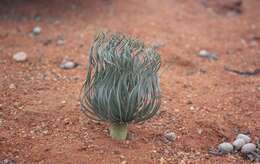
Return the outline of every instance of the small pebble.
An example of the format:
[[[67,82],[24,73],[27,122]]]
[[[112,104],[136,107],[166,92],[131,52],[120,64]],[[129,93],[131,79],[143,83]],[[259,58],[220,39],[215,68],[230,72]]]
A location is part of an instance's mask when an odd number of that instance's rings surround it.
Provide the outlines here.
[[[197,129],[198,134],[200,134],[201,135],[203,131],[203,129]]]
[[[246,143],[243,139],[239,138],[240,139],[236,139],[233,143],[233,147],[234,145],[235,150],[237,150],[241,149],[242,146],[246,144]]]
[[[65,69],[71,69],[76,67],[77,65],[75,62],[67,60],[63,60],[61,64],[60,63],[60,68]]]
[[[15,164],[15,161],[14,160],[10,160],[9,163],[10,164]]]
[[[125,159],[125,156],[124,155],[120,155],[121,160],[122,159]]]
[[[10,84],[9,87],[9,89],[16,89],[16,88],[15,84]]]
[[[233,145],[227,142],[226,142],[219,144],[218,148],[221,153],[229,153],[233,151]]]
[[[48,134],[48,130],[45,130],[41,133],[45,134]]]
[[[34,27],[32,31],[33,35],[39,35],[40,34],[42,30],[41,27],[37,26],[35,27]]]
[[[167,140],[172,141],[176,140],[176,134],[173,132],[169,132],[164,135]]]
[[[241,152],[245,154],[250,153],[256,151],[256,145],[252,143],[248,143],[246,144],[242,147]]]
[[[165,160],[162,156],[159,161],[160,161],[160,164],[164,164],[165,162]]]
[[[198,54],[199,57],[206,58],[209,60],[217,60],[218,58],[216,54],[208,51],[206,50],[201,50]]]
[[[57,41],[57,45],[64,45],[65,44],[65,40],[63,39],[58,39]]]
[[[27,60],[27,54],[24,52],[18,52],[13,55],[13,59],[17,62],[23,62]]]
[[[126,162],[125,160],[120,163],[122,164],[127,164],[127,160]]]
[[[236,139],[240,139],[240,138],[244,140],[246,142],[244,143],[248,143],[252,140],[251,139],[248,135],[242,134],[238,134],[236,138]]]

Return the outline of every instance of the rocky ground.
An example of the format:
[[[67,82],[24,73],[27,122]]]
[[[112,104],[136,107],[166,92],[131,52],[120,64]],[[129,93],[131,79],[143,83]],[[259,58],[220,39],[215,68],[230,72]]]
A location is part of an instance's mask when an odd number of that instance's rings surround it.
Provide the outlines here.
[[[260,19],[260,0],[166,0],[162,1],[154,0],[128,0],[124,1],[116,0],[75,0],[71,1],[59,0],[12,0],[0,0],[0,148],[0,160],[18,163],[105,163],[109,164],[158,163],[249,163],[239,153],[218,156],[211,154],[209,150],[218,147],[219,143],[227,141],[231,142],[239,133],[249,134],[254,143],[260,136]],[[159,113],[145,124],[139,125],[131,125],[129,139],[124,142],[112,141],[108,134],[108,125],[91,121],[82,114],[79,109],[79,95],[86,73],[87,53],[94,35],[98,31],[119,31],[138,38],[158,49],[162,58],[162,67],[160,71],[162,94],[162,103]]]

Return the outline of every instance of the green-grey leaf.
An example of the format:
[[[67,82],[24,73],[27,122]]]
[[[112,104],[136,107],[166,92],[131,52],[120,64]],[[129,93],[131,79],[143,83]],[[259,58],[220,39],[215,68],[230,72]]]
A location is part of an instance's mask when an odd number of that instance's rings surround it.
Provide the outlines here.
[[[159,81],[157,75],[161,63],[159,54],[152,48],[147,47],[141,42],[136,39],[128,37],[119,33],[115,33],[111,35],[108,35],[104,33],[100,33],[95,38],[89,51],[89,62],[88,62],[86,79],[82,88],[80,99],[81,103],[81,109],[86,115],[92,119],[100,120],[115,123],[121,123],[142,122],[152,117],[156,113],[160,106],[160,92]]]

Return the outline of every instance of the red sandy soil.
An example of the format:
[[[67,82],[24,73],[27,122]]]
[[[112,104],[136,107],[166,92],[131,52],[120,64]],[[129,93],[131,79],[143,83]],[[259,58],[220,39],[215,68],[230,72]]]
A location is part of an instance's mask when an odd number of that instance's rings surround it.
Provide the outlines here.
[[[239,132],[249,132],[254,142],[260,135],[260,75],[244,76],[224,70],[225,66],[242,71],[252,71],[260,67],[260,0],[243,0],[240,12],[233,8],[234,0],[211,1],[203,0],[99,0],[76,0],[72,1],[58,0],[0,0],[0,6],[0,155],[0,160],[8,159],[20,163],[100,163],[111,164],[126,163],[130,164],[185,163],[245,163],[249,162],[238,155],[215,156],[208,153],[209,148],[216,148],[218,144],[224,141],[232,141]],[[95,32],[100,31],[118,31],[139,38],[148,44],[162,44],[159,49],[162,59],[161,75],[162,103],[159,113],[145,124],[139,125],[131,125],[129,129],[133,137],[125,142],[114,142],[108,135],[107,124],[94,122],[85,117],[80,111],[79,100],[79,94],[86,73],[87,53]],[[218,61],[211,61],[197,56],[198,52],[203,49],[218,53]],[[80,64],[76,69],[67,70],[61,69],[59,65],[63,59],[70,59]],[[18,51],[25,51],[28,55],[28,61],[21,63],[16,63],[11,56]],[[168,131],[176,132],[177,138],[174,142],[165,142],[164,135]],[[30,33],[37,24],[42,28],[42,33],[38,36],[33,37]],[[63,36],[65,40],[65,45],[56,45],[58,36]],[[37,14],[41,17],[40,22],[33,19]],[[12,84],[16,85],[13,89],[8,86]]]

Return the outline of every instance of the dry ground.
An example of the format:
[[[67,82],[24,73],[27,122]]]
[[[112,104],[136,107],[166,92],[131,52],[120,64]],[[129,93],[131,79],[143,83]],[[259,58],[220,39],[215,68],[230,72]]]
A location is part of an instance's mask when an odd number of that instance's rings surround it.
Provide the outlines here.
[[[71,1],[59,0],[0,0],[0,6],[0,150],[0,160],[12,159],[19,163],[96,163],[117,164],[126,161],[130,164],[157,163],[248,163],[238,155],[229,155],[218,157],[208,154],[208,150],[215,147],[224,140],[231,141],[240,132],[249,132],[254,141],[260,136],[260,75],[244,76],[223,69],[227,67],[243,71],[252,71],[260,67],[260,0],[243,0],[241,6],[235,4],[234,0],[142,0],[75,0]],[[126,142],[119,143],[110,139],[107,132],[107,124],[91,122],[79,111],[79,94],[86,72],[87,52],[94,34],[99,30],[112,31],[120,31],[144,40],[148,44],[162,45],[159,49],[162,59],[161,87],[163,95],[160,113],[143,125],[131,125],[130,130],[132,138]],[[218,53],[218,61],[211,61],[198,57],[197,53],[203,49]],[[70,59],[80,64],[77,68],[69,70],[59,69],[59,64],[64,59]],[[12,54],[22,50],[28,54],[28,62],[18,63],[12,59]],[[174,131],[177,135],[177,140],[169,143],[165,142],[163,134],[167,131]],[[30,30],[37,25],[42,28],[42,32],[39,36],[33,37]],[[56,45],[57,38],[62,37],[66,40],[64,45]],[[42,18],[37,21],[33,18],[38,15]],[[12,84],[16,85],[13,89],[8,86]]]

